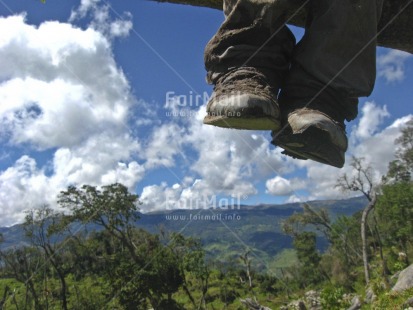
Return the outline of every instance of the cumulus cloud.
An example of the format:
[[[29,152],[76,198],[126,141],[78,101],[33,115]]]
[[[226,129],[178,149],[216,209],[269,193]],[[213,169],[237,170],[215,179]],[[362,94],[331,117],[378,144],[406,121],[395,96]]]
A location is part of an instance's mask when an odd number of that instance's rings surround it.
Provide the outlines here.
[[[196,161],[192,166],[192,170],[202,177],[202,178],[212,190],[216,190],[231,195],[244,191],[244,194],[249,195],[256,193],[254,181],[274,173],[286,172],[290,167],[282,157],[279,151],[270,146],[268,138],[261,132],[240,131],[223,129],[211,126],[206,126],[202,125],[202,118],[205,114],[205,105],[200,110],[196,117],[191,119],[190,127],[188,131],[188,135],[184,138],[186,143],[190,143],[194,149],[199,155]]]
[[[390,116],[387,110],[386,106],[381,107],[377,106],[375,102],[366,102],[363,106],[361,110],[362,117],[360,119],[357,125],[353,131],[352,135],[360,139],[365,139],[371,137],[378,129],[381,124],[385,118]]]
[[[390,50],[388,52],[378,56],[377,61],[378,72],[377,73],[378,77],[382,77],[388,82],[399,82],[405,79],[405,63],[412,55],[406,52],[401,51],[397,50]]]
[[[176,183],[169,187],[166,182],[163,182],[159,185],[152,185],[144,187],[141,194],[140,199],[143,203],[140,207],[143,212],[147,212],[162,211],[176,209],[188,209],[192,210],[196,209],[223,208],[238,208],[247,197],[246,195],[236,194],[228,196],[224,195],[220,195],[219,191],[213,192],[205,181],[200,179],[193,179],[187,177],[181,184]],[[240,191],[241,193],[246,191]]]
[[[142,211],[148,212],[151,211],[166,210],[178,208],[176,204],[180,199],[180,194],[182,190],[180,184],[175,184],[170,188],[164,181],[159,185],[152,185],[144,187],[140,195],[140,200],[142,204],[140,207]]]
[[[191,182],[183,181],[179,184],[179,193],[168,198],[171,205],[180,208],[190,205],[196,205],[203,206],[219,195],[225,196],[236,199],[257,194],[256,184],[262,179],[274,174],[290,172],[293,166],[281,155],[281,151],[269,145],[269,133],[231,130],[202,125],[202,120],[205,113],[205,104],[196,110],[189,110],[184,113],[176,113],[177,106],[173,104],[166,104],[165,109],[170,118],[168,122],[158,128],[148,143],[148,148],[146,152],[148,160],[146,164],[155,166],[160,164],[168,167],[175,164],[175,158],[178,156],[188,161],[189,168],[185,174],[193,177]],[[164,206],[155,199],[151,202],[150,197],[158,197],[161,187],[165,192],[171,188],[165,184],[149,186],[143,189],[142,195],[145,199],[145,210],[158,210]],[[192,154],[191,158],[187,159],[188,154]]]
[[[39,166],[34,158],[24,154],[10,167],[0,172],[0,226],[10,224],[22,219],[23,210],[46,203],[53,205],[58,192],[71,184],[78,185],[85,184],[100,185],[117,182],[121,182],[133,190],[145,173],[145,169],[136,159],[136,155],[142,147],[129,128],[129,112],[137,103],[130,94],[130,86],[123,73],[114,60],[108,37],[95,29],[89,28],[83,30],[70,24],[57,22],[44,22],[37,27],[27,24],[24,14],[0,18],[0,82],[0,141],[22,152],[29,152],[34,149],[54,153],[52,158],[43,166]]]
[[[266,187],[267,193],[269,193],[273,195],[282,196],[290,195],[293,191],[290,181],[282,177],[278,176],[275,177],[266,181]]]
[[[181,148],[182,140],[182,136],[185,129],[180,127],[176,124],[170,123],[166,123],[157,128],[153,133],[144,149],[144,156],[147,160],[145,163],[145,167],[149,168],[158,167],[171,167],[175,165],[175,161],[174,159],[177,154],[182,154]]]
[[[293,194],[294,195],[289,196],[289,198],[284,202],[289,203],[298,203],[307,201],[309,199],[304,198],[303,200],[303,197],[299,197]]]
[[[395,149],[396,151],[395,141],[401,134],[401,129],[405,127],[408,121],[412,119],[413,115],[409,115],[395,120],[391,125],[360,143],[352,148],[352,154],[357,157],[364,157],[367,162],[371,164],[377,178],[381,178],[381,176],[387,172],[388,164],[394,157]]]
[[[37,28],[25,23],[23,15],[0,19],[0,23],[2,40],[0,44],[0,64],[3,68],[0,77],[4,82],[0,86],[0,99],[2,103],[0,110],[1,132],[9,132],[14,143],[30,143],[42,149],[51,147],[70,146],[81,142],[91,135],[98,133],[108,127],[123,131],[129,104],[129,86],[121,70],[117,67],[112,55],[109,41],[98,32],[89,29],[85,31],[64,23],[52,22],[43,23]]]
[[[159,185],[152,185],[144,187],[140,196],[142,203],[141,208],[143,212],[168,210],[175,209],[196,209],[213,207],[215,197],[211,191],[207,191],[201,188],[205,186],[205,183],[201,179],[192,180],[194,179],[187,177],[180,183],[176,183],[169,187],[166,182],[163,182]]]
[[[91,20],[89,27],[96,30],[109,38],[124,37],[128,36],[133,27],[132,16],[129,12],[124,12],[121,17],[116,11],[117,18],[112,17],[110,14],[111,8],[109,3],[103,4],[101,0],[81,0],[79,7],[72,11],[69,20],[72,23],[79,19],[85,18],[86,16],[90,16]]]
[[[308,185],[306,180],[295,177],[289,179],[279,176],[273,178],[266,181],[266,193],[277,196],[291,196],[286,200],[289,201],[298,199],[298,195],[297,191],[305,189]]]
[[[72,148],[60,148],[55,152],[53,160],[53,169],[55,172],[53,179],[60,181],[55,185],[74,184],[105,184],[118,182],[124,183],[131,188],[136,182],[140,181],[144,173],[144,168],[135,161],[131,159],[132,155],[140,148],[129,136],[113,136],[108,131],[99,135],[90,137],[85,143]]]
[[[48,180],[43,169],[38,168],[35,160],[25,155],[16,161],[15,165],[0,173],[0,225],[11,224],[17,223],[23,219],[25,214],[24,211],[42,205],[54,194],[53,189],[49,188]]]

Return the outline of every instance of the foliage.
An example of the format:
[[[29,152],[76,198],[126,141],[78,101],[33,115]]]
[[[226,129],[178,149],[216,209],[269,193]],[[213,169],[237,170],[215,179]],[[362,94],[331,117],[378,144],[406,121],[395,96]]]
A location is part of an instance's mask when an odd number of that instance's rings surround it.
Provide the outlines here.
[[[371,306],[375,309],[380,310],[389,310],[408,309],[408,306],[404,304],[408,299],[412,297],[413,293],[413,288],[412,288],[400,293],[388,292],[382,293],[384,294],[379,295],[378,300]]]
[[[400,137],[396,139],[395,144],[399,146],[395,154],[396,159],[389,163],[388,172],[386,176],[382,179],[386,182],[394,181],[397,182],[403,181],[406,182],[410,181],[413,173],[413,119],[408,122],[406,127],[401,130],[402,133]]]
[[[406,252],[407,247],[407,243],[413,241],[413,225],[406,225],[406,223],[413,223],[413,182],[407,182],[403,181],[398,183],[387,184],[382,187],[382,194],[377,203],[377,214],[379,222],[380,230],[383,236],[383,241],[388,246],[396,246],[402,251]]]
[[[300,277],[299,281],[302,287],[304,288],[310,285],[313,285],[318,283],[322,280],[322,276],[319,269],[320,258],[321,259],[320,255],[317,251],[316,244],[316,234],[312,232],[302,232],[302,233],[295,235],[293,244],[297,254],[298,259],[300,263],[299,271]]]
[[[345,291],[343,287],[335,287],[327,284],[321,292],[320,296],[323,309],[336,310],[347,309],[349,305],[343,298]]]
[[[130,228],[130,223],[140,219],[137,213],[138,209],[137,204],[139,203],[137,195],[129,193],[127,187],[118,183],[104,186],[100,189],[94,186],[85,185],[80,188],[71,185],[66,191],[62,191],[58,198],[58,203],[64,208],[71,212],[71,216],[67,217],[71,221],[79,221],[83,223],[92,222],[100,225],[116,236],[123,234],[122,230]]]
[[[331,221],[327,209],[321,209],[317,211],[313,209],[308,203],[303,204],[303,213],[295,213],[282,223],[282,227],[284,232],[292,236],[298,234],[304,230],[306,226],[310,226],[322,233],[326,238],[327,240],[331,241]]]

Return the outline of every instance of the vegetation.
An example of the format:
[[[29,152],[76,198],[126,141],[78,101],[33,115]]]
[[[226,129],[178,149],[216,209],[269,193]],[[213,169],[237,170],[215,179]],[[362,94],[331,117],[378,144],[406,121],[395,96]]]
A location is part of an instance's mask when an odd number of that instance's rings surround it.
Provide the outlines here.
[[[304,205],[303,212],[291,215],[282,225],[284,232],[292,237],[294,250],[285,250],[272,260],[285,266],[275,271],[269,266],[264,274],[251,263],[261,259],[250,248],[239,254],[236,261],[217,261],[206,258],[205,250],[199,240],[163,230],[156,234],[137,228],[135,224],[139,219],[139,197],[129,192],[125,186],[117,183],[99,188],[92,186],[70,187],[58,196],[61,213],[47,206],[28,212],[23,225],[28,245],[0,251],[0,309],[185,309],[245,309],[243,303],[260,304],[276,309],[294,299],[300,298],[311,289],[319,292],[319,303],[326,309],[345,309],[351,305],[351,297],[357,294],[362,299],[371,299],[364,309],[400,309],[413,292],[413,288],[401,293],[389,293],[393,283],[390,276],[410,265],[413,253],[413,183],[411,178],[413,167],[413,121],[397,141],[396,159],[389,164],[389,169],[381,184],[373,184],[370,170],[361,159],[353,159],[354,174],[339,177],[338,185],[345,190],[358,191],[367,197],[368,203],[365,209],[352,215],[341,215],[333,220],[326,210]],[[322,253],[317,248],[317,236],[323,236],[328,243],[328,249]],[[375,299],[367,296],[369,291],[376,295]],[[88,230],[89,224],[98,229]],[[0,242],[4,242],[4,237],[0,234]]]

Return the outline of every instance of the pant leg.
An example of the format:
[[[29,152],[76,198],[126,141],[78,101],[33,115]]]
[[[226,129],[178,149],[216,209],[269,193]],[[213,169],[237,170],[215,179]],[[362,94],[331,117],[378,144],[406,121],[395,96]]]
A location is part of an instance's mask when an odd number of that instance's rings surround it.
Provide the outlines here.
[[[298,44],[294,52],[292,67],[281,95],[282,108],[287,109],[289,105],[300,104],[311,101],[309,108],[313,106],[323,106],[328,114],[333,114],[336,119],[343,118],[350,120],[357,116],[358,97],[370,95],[374,86],[376,74],[376,42],[377,26],[381,13],[383,0],[312,0],[305,34],[303,38]]]
[[[288,28],[284,24],[284,18],[285,8],[289,0],[224,0],[224,12],[226,19],[216,34],[207,45],[205,51],[205,65],[207,72],[207,82],[214,83],[219,76],[231,69],[243,66],[261,69],[266,72],[271,80],[278,84],[288,70],[291,59],[292,52],[295,44],[295,38]]]

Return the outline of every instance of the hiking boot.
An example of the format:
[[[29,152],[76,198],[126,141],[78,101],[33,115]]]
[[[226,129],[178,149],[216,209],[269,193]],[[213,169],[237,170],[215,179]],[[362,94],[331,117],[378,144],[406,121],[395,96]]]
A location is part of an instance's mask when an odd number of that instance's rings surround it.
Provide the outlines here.
[[[223,74],[214,81],[215,86],[214,91],[207,106],[207,116],[205,116],[203,123],[220,127],[227,128],[254,130],[270,130],[277,131],[280,129],[279,110],[277,99],[277,94],[278,90],[269,78],[261,71],[252,67],[240,67]]]
[[[344,128],[344,124],[337,122],[327,115],[319,111],[305,108],[300,108],[288,114],[285,126],[279,133],[272,131],[272,137],[273,139],[271,143],[284,149],[283,154],[299,159],[309,159],[339,168],[343,167],[345,160],[345,152],[348,146],[348,143]]]

